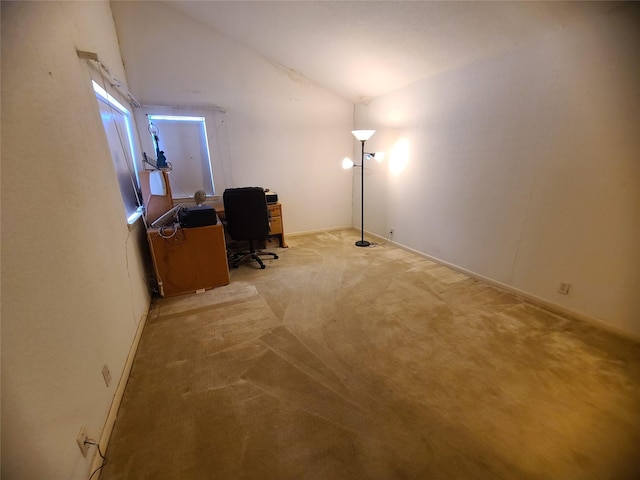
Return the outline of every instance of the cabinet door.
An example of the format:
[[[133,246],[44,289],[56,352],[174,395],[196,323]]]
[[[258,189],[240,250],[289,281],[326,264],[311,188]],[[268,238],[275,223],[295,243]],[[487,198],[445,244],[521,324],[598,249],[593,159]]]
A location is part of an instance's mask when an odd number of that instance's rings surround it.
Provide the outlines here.
[[[151,230],[148,233],[159,288],[161,296],[170,296],[184,294],[228,284],[229,276],[224,233],[221,224],[203,227],[191,228],[178,228],[175,232],[171,230],[165,230],[162,237],[157,229]]]
[[[282,221],[281,217],[271,217],[270,220],[270,234],[282,234],[283,231],[282,226]]]

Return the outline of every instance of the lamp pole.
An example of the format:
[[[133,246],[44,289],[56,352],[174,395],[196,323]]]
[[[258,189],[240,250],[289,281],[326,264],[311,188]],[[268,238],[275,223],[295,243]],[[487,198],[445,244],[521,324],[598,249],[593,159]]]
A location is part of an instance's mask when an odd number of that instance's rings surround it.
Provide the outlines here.
[[[361,152],[361,240],[355,242],[355,245],[359,247],[368,247],[370,244],[370,242],[364,240],[364,170],[365,152],[364,148],[365,140],[361,140],[362,149]]]
[[[371,244],[364,239],[364,157],[365,159],[364,143],[371,138],[371,136],[377,131],[373,130],[354,130],[350,133],[359,140],[362,145],[362,152],[360,156],[360,165],[354,165],[352,161],[347,158],[344,159],[342,164],[344,168],[359,167],[363,170],[360,173],[360,239],[356,243],[356,247],[367,247]],[[345,167],[345,161],[347,162]],[[368,153],[367,155],[372,155]]]
[[[371,243],[364,240],[364,179],[365,143],[375,132],[375,130],[355,130],[351,132],[361,143],[362,148],[361,151],[361,165],[359,166],[361,169],[361,240],[355,242],[355,245],[359,247],[368,247]],[[345,167],[354,166],[353,162],[348,161],[352,164]]]

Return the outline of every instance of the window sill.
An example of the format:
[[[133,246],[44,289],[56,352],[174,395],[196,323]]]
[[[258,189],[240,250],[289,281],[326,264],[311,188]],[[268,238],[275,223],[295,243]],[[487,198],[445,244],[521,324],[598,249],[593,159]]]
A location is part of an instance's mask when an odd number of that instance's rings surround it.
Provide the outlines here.
[[[128,227],[130,231],[134,229],[139,220],[141,219],[143,215],[143,211],[142,207],[139,207],[138,209],[127,218],[127,221]]]

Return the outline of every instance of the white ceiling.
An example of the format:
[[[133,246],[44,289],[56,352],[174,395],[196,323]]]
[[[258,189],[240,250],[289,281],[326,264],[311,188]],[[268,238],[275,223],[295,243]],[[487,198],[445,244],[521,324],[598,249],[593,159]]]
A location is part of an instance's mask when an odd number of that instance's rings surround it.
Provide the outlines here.
[[[348,99],[358,102],[392,91],[430,76],[507,50],[574,21],[581,21],[615,8],[620,2],[514,2],[348,1],[165,1],[173,8],[248,47],[271,60],[299,73],[308,79]]]

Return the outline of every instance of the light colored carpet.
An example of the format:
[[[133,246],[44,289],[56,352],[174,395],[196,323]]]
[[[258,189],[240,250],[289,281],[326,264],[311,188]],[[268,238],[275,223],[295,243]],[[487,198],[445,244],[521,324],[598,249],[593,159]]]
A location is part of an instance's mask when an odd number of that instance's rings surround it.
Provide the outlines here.
[[[200,294],[157,300],[152,307],[110,443],[102,479],[332,479],[640,479],[640,345],[575,320],[559,317],[502,291],[396,247],[356,248],[357,231],[347,230],[288,238],[290,249],[278,249],[280,260],[266,260],[265,271],[244,265],[231,271],[232,284]]]

